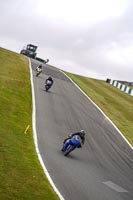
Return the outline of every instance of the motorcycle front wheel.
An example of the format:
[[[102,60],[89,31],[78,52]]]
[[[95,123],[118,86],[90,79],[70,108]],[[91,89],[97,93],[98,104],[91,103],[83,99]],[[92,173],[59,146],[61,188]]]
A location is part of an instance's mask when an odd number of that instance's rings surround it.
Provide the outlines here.
[[[70,152],[74,150],[76,148],[73,146],[69,146],[65,152],[64,151],[64,156],[67,156]]]

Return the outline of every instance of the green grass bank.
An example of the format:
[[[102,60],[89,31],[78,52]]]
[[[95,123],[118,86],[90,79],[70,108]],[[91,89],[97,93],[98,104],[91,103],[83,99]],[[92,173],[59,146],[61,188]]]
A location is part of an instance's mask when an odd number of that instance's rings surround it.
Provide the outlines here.
[[[35,150],[33,138],[32,133],[32,120],[31,118],[32,114],[30,76],[28,62],[23,56],[5,49],[0,48],[0,199],[3,200],[55,200],[59,199],[53,190],[48,181],[41,167]],[[26,134],[24,133],[26,128],[29,124],[30,126]]]
[[[111,85],[102,80],[98,80],[90,78],[84,77],[66,72],[65,72],[87,95],[102,109],[102,110],[112,121],[118,128],[120,130],[130,143],[133,147],[133,96],[129,96],[131,95],[125,93]]]

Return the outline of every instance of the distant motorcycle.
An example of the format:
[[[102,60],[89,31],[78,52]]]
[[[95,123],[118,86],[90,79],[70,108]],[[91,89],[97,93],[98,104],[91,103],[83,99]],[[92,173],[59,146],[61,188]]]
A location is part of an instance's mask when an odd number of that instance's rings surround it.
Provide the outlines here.
[[[48,80],[47,80],[45,84],[45,89],[47,93],[48,91],[52,86],[52,82]]]
[[[36,70],[36,77],[37,77],[42,73],[42,69],[38,68]]]
[[[47,93],[48,91],[52,86],[54,82],[51,76],[50,76],[46,79],[45,84],[45,88]]]

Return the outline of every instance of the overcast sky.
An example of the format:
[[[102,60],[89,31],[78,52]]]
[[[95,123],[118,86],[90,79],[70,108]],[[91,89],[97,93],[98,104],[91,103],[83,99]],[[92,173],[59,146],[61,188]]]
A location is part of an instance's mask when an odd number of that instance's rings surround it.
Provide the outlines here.
[[[25,0],[0,0],[0,46],[19,53],[20,51],[25,45],[30,43],[38,46],[37,52],[39,57],[50,60],[49,64],[50,64],[73,73],[80,74],[85,76],[104,80],[107,78],[131,81],[133,82],[133,0]]]

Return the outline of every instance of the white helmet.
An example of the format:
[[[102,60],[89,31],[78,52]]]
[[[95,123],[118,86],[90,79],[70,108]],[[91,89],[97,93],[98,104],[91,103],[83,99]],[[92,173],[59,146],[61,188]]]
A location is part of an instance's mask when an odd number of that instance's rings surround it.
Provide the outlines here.
[[[82,136],[85,136],[85,132],[86,131],[82,130],[80,132]]]

